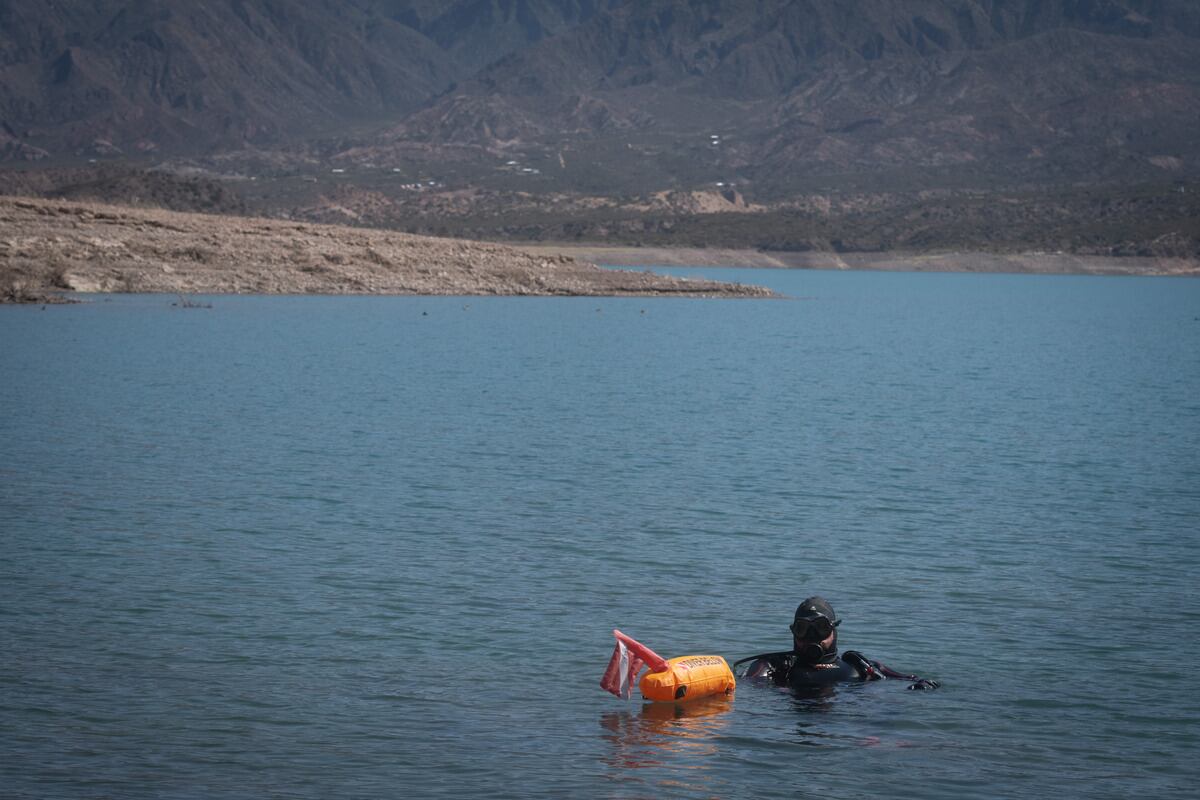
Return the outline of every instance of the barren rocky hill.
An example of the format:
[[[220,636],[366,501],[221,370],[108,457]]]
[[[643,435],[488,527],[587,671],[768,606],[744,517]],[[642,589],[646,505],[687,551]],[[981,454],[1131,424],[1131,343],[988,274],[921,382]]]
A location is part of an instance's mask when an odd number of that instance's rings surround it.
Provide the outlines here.
[[[0,1],[0,162],[0,192],[372,226],[463,238],[812,251],[1046,252],[1195,258],[1200,248],[1194,201],[1200,176],[1200,4],[1189,0],[404,0]]]
[[[565,31],[596,14],[606,4],[589,0],[450,0],[229,0],[201,4],[186,0],[112,0],[49,2],[42,0],[1,0],[0,5],[0,160],[31,160],[72,156],[106,157],[206,151],[247,145],[275,144],[342,131],[411,112],[484,65],[529,44]]]
[[[5,0],[0,5],[0,120],[3,124],[3,146],[11,158],[72,155],[105,156],[188,151],[286,140],[297,133],[310,134],[412,109],[450,85],[456,70],[438,47],[408,26],[373,12],[369,4],[328,0],[240,0],[217,2],[107,0],[49,3],[39,0]]]
[[[536,170],[537,181],[556,189],[647,192],[734,181],[759,198],[871,182],[902,186],[1152,179],[1200,175],[1200,140],[1192,132],[1200,112],[1200,7],[1192,0],[548,0],[234,0],[217,3],[113,1],[53,3],[0,1],[0,153],[9,159],[177,153],[287,146],[281,161],[318,158],[436,172],[454,164],[463,181],[479,181],[514,159]]]
[[[1191,132],[1200,111],[1200,6],[1181,0],[959,0],[844,0],[766,0],[762,3],[658,1],[623,5],[492,65],[381,137],[376,145],[385,151],[389,141],[415,141],[512,153],[545,162],[545,173],[579,181],[587,164],[602,164],[613,189],[627,187],[646,174],[661,182],[739,181],[760,195],[783,196],[800,181],[810,188],[841,185],[860,178],[908,183],[1007,182],[1120,179],[1200,171],[1200,141]]]
[[[282,293],[466,295],[664,295],[770,297],[772,292],[755,287],[661,276],[649,272],[607,270],[563,256],[528,254],[510,247],[333,226],[31,199],[0,198],[0,300],[41,301],[54,292]]]

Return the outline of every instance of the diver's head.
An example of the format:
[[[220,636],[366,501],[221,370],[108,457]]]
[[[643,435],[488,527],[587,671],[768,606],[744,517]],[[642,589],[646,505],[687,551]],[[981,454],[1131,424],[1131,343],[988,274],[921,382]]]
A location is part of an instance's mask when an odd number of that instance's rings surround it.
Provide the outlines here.
[[[821,597],[815,596],[804,600],[796,610],[794,621],[791,627],[794,644],[793,651],[801,663],[815,664],[837,653],[837,634],[836,627],[840,624],[831,605]]]

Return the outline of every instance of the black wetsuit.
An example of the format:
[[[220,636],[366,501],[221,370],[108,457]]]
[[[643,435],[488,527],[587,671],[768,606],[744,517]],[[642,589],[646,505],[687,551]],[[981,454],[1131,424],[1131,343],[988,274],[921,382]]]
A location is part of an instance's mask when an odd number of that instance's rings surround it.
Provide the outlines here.
[[[915,681],[908,689],[933,689],[938,687],[938,682],[911,675],[897,672],[878,662],[872,661],[856,651],[847,651],[839,657],[836,651],[827,655],[815,664],[798,661],[795,651],[763,654],[739,661],[735,665],[753,660],[746,673],[747,677],[769,679],[779,686],[789,686],[795,688],[823,687],[843,682],[868,681],[890,678]]]

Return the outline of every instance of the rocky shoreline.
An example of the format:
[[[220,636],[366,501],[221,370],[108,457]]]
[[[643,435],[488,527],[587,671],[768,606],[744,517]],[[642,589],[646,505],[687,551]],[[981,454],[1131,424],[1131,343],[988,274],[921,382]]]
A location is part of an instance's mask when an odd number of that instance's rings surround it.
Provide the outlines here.
[[[607,270],[560,253],[531,254],[511,246],[417,236],[387,231],[255,218],[222,216],[28,198],[0,197],[0,302],[51,302],[69,298],[69,293],[477,295],[775,297],[769,288],[662,276],[648,271]]]
[[[533,254],[563,254],[610,267],[706,267],[796,269],[1044,274],[1179,276],[1200,276],[1200,260],[1187,258],[1085,255],[1062,253],[993,253],[961,252],[928,254],[887,252],[873,253],[785,252],[714,248],[623,247],[600,244],[518,244]]]

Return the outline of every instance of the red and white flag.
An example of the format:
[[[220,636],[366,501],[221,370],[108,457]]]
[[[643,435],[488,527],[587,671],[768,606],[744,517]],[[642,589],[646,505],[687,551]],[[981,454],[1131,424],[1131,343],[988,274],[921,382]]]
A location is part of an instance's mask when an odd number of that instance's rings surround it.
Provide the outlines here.
[[[603,689],[623,699],[629,699],[633,686],[642,667],[648,665],[652,671],[660,671],[666,668],[666,660],[635,640],[614,629],[613,633],[617,641],[611,658],[600,684]]]

